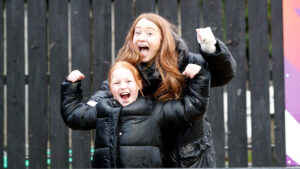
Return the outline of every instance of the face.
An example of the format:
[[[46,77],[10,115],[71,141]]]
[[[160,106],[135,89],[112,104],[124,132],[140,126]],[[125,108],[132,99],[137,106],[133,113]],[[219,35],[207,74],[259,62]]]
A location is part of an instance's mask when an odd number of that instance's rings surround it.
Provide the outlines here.
[[[111,91],[113,95],[114,99],[116,99],[122,106],[126,106],[133,102],[137,99],[139,89],[137,84],[132,73],[127,69],[123,68],[118,68],[114,70],[111,75]]]
[[[159,50],[161,45],[161,41],[162,37],[161,36],[161,32],[157,25],[151,21],[145,19],[141,19],[137,24],[135,27],[135,30],[133,40],[133,44],[135,48],[139,50],[139,54],[141,59],[141,61],[146,63],[151,61],[157,54]]]

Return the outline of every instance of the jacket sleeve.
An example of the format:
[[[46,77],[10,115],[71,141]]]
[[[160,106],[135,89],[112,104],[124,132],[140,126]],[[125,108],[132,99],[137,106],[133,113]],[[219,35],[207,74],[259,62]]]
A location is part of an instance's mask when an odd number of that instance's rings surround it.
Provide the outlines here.
[[[112,96],[112,95],[109,88],[108,80],[105,80],[105,81],[101,83],[100,88],[95,94],[93,94],[89,100],[90,101],[100,102],[101,99],[106,98],[111,98]]]
[[[207,53],[202,50],[200,44],[199,45],[199,51],[204,58],[208,63],[209,67],[209,71],[211,72],[211,87],[217,87],[225,85],[235,76],[236,72],[236,62],[229,50],[224,43],[220,40],[216,38],[217,41],[216,46],[216,53],[212,54]]]
[[[78,130],[87,130],[96,128],[97,114],[96,108],[89,105],[85,103],[81,102],[82,98],[82,93],[81,82],[72,83],[67,81],[66,81],[61,84],[61,114],[64,121],[66,125],[73,129]]]
[[[155,103],[162,107],[159,115],[161,115],[162,121],[161,125],[169,128],[169,127],[173,128],[174,127],[180,127],[198,119],[203,117],[204,113],[205,114],[209,99],[210,85],[210,73],[203,68],[201,68],[200,72],[192,79],[187,82],[187,86],[186,90],[183,95],[180,99],[163,102],[159,102]]]

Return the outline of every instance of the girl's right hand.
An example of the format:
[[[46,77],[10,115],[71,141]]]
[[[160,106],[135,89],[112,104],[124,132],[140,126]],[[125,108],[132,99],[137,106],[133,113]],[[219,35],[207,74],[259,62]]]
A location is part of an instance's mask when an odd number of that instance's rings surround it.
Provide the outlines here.
[[[75,70],[73,71],[68,75],[67,80],[74,83],[75,82],[76,82],[85,78],[84,74],[82,74],[79,70]]]

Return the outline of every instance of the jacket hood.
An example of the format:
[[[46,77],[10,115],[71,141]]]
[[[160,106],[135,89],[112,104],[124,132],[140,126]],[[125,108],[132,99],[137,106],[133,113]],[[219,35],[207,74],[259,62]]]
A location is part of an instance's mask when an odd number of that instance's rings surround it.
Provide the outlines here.
[[[188,64],[189,60],[189,51],[187,46],[183,39],[177,34],[173,32],[173,36],[176,46],[176,50],[178,54],[178,67],[181,73],[182,72],[183,72],[185,68]]]

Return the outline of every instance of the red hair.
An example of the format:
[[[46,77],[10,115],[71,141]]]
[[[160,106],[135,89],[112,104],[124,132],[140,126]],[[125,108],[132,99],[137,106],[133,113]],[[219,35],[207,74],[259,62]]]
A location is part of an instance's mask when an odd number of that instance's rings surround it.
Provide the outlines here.
[[[139,64],[140,62],[139,51],[134,47],[133,43],[133,39],[136,25],[141,19],[145,19],[150,21],[154,23],[160,29],[162,38],[160,50],[155,58],[156,69],[159,71],[162,78],[162,81],[157,90],[155,91],[154,96],[157,100],[164,101],[176,99],[180,97],[183,90],[183,86],[185,81],[184,78],[178,68],[177,62],[178,60],[178,54],[176,51],[176,45],[174,39],[172,35],[172,31],[173,29],[171,24],[166,20],[162,17],[156,14],[150,13],[146,13],[139,16],[134,22],[128,32],[125,42],[123,46],[120,50],[118,54],[117,61],[126,61],[134,65]]]

